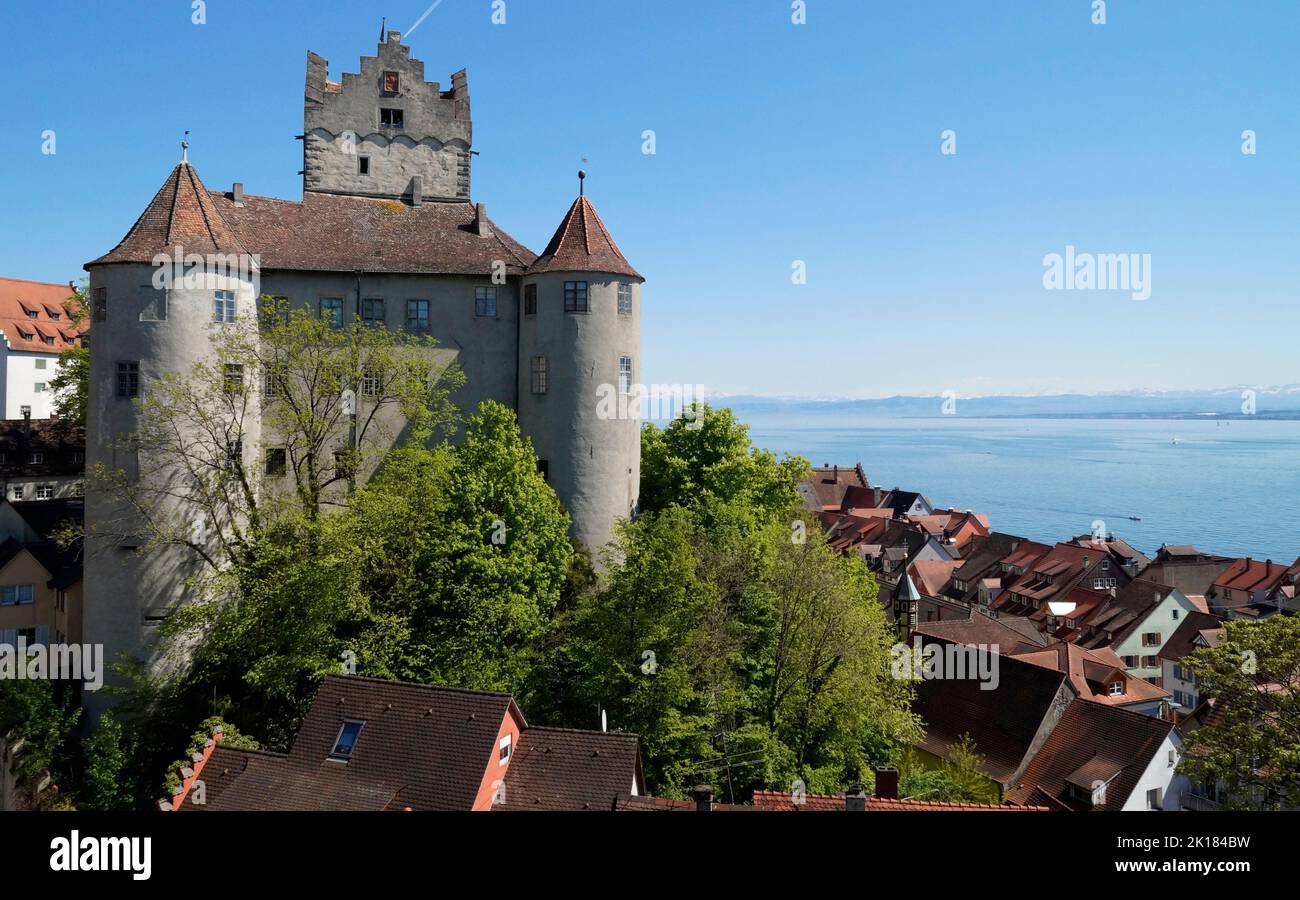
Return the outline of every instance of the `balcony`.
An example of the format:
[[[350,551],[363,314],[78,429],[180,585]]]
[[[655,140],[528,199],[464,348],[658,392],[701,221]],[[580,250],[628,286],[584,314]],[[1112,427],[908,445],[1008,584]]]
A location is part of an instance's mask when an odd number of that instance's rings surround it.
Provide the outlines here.
[[[1216,812],[1221,810],[1220,804],[1214,800],[1192,793],[1184,793],[1181,799],[1181,807],[1184,811],[1207,812]]]

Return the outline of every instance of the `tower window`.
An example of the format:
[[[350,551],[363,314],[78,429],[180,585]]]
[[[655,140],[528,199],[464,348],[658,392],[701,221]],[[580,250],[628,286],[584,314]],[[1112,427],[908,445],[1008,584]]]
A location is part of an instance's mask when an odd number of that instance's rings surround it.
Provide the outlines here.
[[[618,287],[618,315],[629,317],[632,316],[632,285],[629,283],[620,283]]]
[[[564,283],[564,307],[566,313],[588,313],[588,283],[584,281],[570,281]]]
[[[283,396],[284,390],[284,381],[287,374],[281,366],[271,365],[266,369],[263,382],[263,399],[273,399]]]
[[[96,322],[104,322],[107,318],[107,289],[103,287],[96,287],[93,293],[93,320]]]
[[[545,356],[537,356],[532,358],[531,365],[531,389],[533,394],[547,394],[548,384],[547,360]]]
[[[497,296],[495,287],[480,287],[475,290],[476,317],[497,317]]]
[[[364,323],[380,325],[386,323],[386,311],[384,299],[372,298],[362,300],[362,319]]]
[[[408,300],[406,306],[406,326],[408,330],[417,331],[427,330],[429,326],[429,300]]]
[[[167,291],[154,289],[150,285],[151,296],[139,315],[139,321],[146,322],[158,322],[167,320],[168,304]]]
[[[235,321],[236,305],[235,295],[233,291],[217,290],[214,296],[214,321],[221,323],[229,323]]]
[[[367,176],[370,175],[370,158],[367,156],[358,156],[358,173],[363,176]]]
[[[331,329],[341,328],[343,323],[343,302],[341,298],[320,298],[319,307],[321,317],[327,321]]]
[[[404,118],[402,110],[393,108],[380,108],[380,125],[385,128],[400,129],[404,129]]]
[[[400,77],[398,71],[384,71],[383,76],[383,92],[390,95],[398,93],[400,85]]]
[[[135,361],[118,361],[117,366],[117,397],[138,397],[140,381],[139,376],[139,363]]]
[[[224,379],[223,388],[226,394],[231,395],[236,395],[242,392],[243,384],[243,374],[244,368],[242,364],[226,364],[224,368]]]
[[[525,315],[535,315],[537,310],[537,286],[534,284],[524,285],[524,311]]]
[[[633,359],[627,355],[619,358],[619,393],[623,395],[631,394],[633,372]]]
[[[383,375],[378,369],[367,369],[363,374],[361,382],[361,392],[364,396],[375,397],[379,396],[383,388]]]

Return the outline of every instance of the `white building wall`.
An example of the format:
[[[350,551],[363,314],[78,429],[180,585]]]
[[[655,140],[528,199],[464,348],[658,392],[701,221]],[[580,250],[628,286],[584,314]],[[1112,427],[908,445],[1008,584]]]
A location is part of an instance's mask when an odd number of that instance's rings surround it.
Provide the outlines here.
[[[1190,613],[1198,610],[1184,594],[1176,589],[1172,590],[1149,612],[1147,616],[1123,641],[1115,643],[1111,648],[1119,657],[1138,656],[1139,667],[1126,669],[1129,675],[1148,680],[1162,677],[1161,661],[1157,658],[1155,666],[1142,666],[1142,657],[1157,657],[1165,644]],[[1148,633],[1159,633],[1160,641],[1156,646],[1143,646],[1142,636]]]
[[[12,350],[6,347],[4,351],[4,419],[22,419],[22,406],[30,406],[32,419],[46,419],[52,415],[54,398],[49,385],[58,372],[59,362],[57,354],[45,354]],[[39,392],[36,388],[38,384],[43,386]]]
[[[1160,809],[1164,811],[1176,811],[1180,809],[1181,795],[1186,780],[1175,775],[1177,763],[1181,760],[1182,742],[1173,728],[1149,763],[1123,807],[1123,811],[1147,811],[1147,792],[1153,789],[1160,789]]]

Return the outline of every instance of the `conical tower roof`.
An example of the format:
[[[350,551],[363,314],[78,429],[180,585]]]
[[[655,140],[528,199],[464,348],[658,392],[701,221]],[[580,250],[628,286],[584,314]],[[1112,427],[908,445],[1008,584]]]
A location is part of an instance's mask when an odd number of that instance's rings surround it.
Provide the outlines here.
[[[548,272],[592,272],[622,275],[644,280],[622,254],[612,236],[589,200],[584,196],[579,196],[574,202],[543,253],[528,270],[529,274]]]
[[[86,265],[114,263],[151,263],[158,253],[171,255],[177,248],[186,254],[241,254],[247,252],[233,230],[223,218],[194,168],[186,161],[175,167],[146,209],[119,244],[110,252]]]

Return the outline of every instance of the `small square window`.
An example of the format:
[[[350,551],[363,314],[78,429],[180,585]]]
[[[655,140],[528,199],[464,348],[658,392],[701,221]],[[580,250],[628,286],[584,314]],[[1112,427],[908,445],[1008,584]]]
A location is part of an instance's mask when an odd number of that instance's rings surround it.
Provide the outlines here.
[[[381,127],[395,129],[404,129],[404,118],[402,109],[388,108],[380,108],[380,123]]]
[[[371,174],[370,165],[370,158],[367,156],[358,156],[358,175],[367,176]]]
[[[235,321],[236,307],[235,295],[233,291],[220,290],[215,292],[214,299],[214,321],[221,323],[230,323]]]
[[[365,370],[361,383],[361,392],[364,396],[373,397],[378,397],[383,389],[383,374],[378,370],[375,369]]]
[[[537,286],[534,284],[524,285],[524,314],[529,316],[537,314]]]
[[[355,749],[356,743],[365,722],[350,720],[345,720],[340,729],[329,758],[338,761],[346,761],[350,759]]]
[[[588,283],[584,281],[573,281],[564,283],[564,306],[565,312],[574,313],[586,313],[588,309]]]
[[[29,464],[34,465],[39,465],[44,463],[44,453],[41,451],[32,451],[29,455]]]
[[[341,298],[322,298],[319,302],[319,309],[321,317],[328,321],[330,329],[338,329],[342,327],[343,321],[343,302]]]
[[[386,323],[386,305],[384,299],[378,298],[371,298],[362,300],[362,319],[365,324],[381,325]]]
[[[21,486],[14,486],[12,489],[12,500],[22,500],[24,497],[24,488]]]
[[[409,331],[423,331],[429,328],[429,300],[408,300],[406,304],[406,326]]]
[[[267,450],[265,470],[266,475],[272,477],[282,476],[287,472],[287,452],[285,448],[271,448]]]
[[[47,367],[47,360],[43,358],[38,358],[34,360],[36,370],[45,370]]]
[[[55,495],[55,487],[51,484],[43,484],[37,486],[36,493],[36,498],[44,500],[53,499]]]
[[[167,320],[168,306],[168,299],[166,290],[157,290],[150,286],[146,288],[149,292],[148,299],[139,316],[139,320],[143,322],[158,322]]]
[[[495,287],[478,287],[475,293],[476,317],[497,317],[497,296]]]
[[[46,384],[43,382],[34,382],[34,393],[43,393],[46,388]]]

